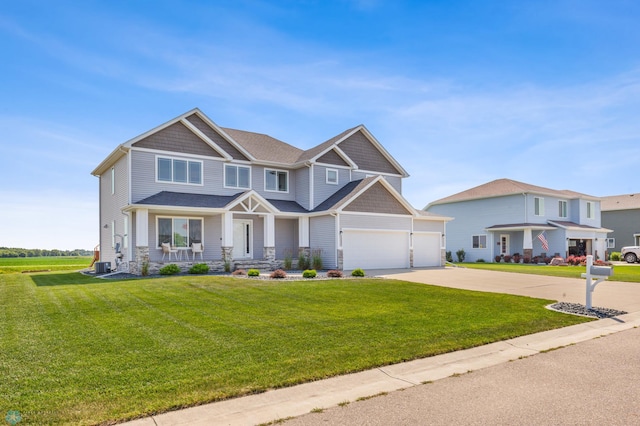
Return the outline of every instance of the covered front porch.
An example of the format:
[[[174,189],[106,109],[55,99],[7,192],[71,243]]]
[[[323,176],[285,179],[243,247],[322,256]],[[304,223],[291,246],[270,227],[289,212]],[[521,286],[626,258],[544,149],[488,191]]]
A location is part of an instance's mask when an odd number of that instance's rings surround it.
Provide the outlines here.
[[[130,273],[140,274],[144,266],[151,274],[170,262],[185,270],[197,263],[206,263],[212,271],[231,271],[237,268],[275,269],[281,267],[287,254],[297,255],[300,250],[309,252],[309,219],[305,216],[289,212],[282,212],[256,194],[247,193],[221,206],[200,207],[173,205],[133,205],[125,213],[130,216],[132,250],[126,254]]]
[[[490,246],[492,251],[491,258],[495,260],[499,257],[512,256],[517,253],[523,258],[534,259],[535,257],[546,258],[561,257],[566,259],[569,255],[593,255],[596,259],[605,257],[606,251],[606,240],[608,229],[579,225],[572,222],[549,221],[545,224],[536,224],[528,223],[495,225],[485,229],[489,234],[489,239],[493,242]]]

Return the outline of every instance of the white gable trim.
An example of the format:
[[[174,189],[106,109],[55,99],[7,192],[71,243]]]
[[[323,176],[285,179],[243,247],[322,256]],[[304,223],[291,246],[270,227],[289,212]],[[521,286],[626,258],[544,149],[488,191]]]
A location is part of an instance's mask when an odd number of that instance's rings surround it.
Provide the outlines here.
[[[183,118],[180,122],[202,140],[209,145],[225,159],[229,161],[233,159],[233,157],[227,153],[219,146],[212,140],[208,137],[201,131],[191,123],[187,120]]]
[[[258,193],[254,190],[248,191],[225,206],[225,210],[230,210],[235,207],[240,206],[245,209],[247,214],[266,214],[263,212],[257,212],[256,209],[261,206],[268,210],[268,212],[273,214],[281,212]],[[257,204],[253,203],[257,200]]]

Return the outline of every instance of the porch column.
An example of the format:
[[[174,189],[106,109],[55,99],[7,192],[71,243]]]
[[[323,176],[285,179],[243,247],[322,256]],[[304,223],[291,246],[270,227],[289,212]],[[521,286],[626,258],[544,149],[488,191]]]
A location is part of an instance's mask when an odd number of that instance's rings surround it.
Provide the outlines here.
[[[523,257],[531,259],[533,258],[533,248],[532,229],[530,228],[525,228],[524,230],[523,241]]]
[[[136,209],[135,214],[136,246],[133,253],[133,258],[129,265],[129,272],[136,275],[144,275],[148,274],[149,264],[149,249],[148,236],[149,232],[148,217],[148,209]],[[130,229],[125,232],[130,233]]]
[[[310,246],[309,237],[309,218],[305,216],[298,218],[298,234],[299,238],[298,245],[301,248],[308,247]]]
[[[263,258],[268,261],[273,262],[275,261],[276,254],[275,253],[275,216],[272,214],[268,214],[264,216],[264,239]]]
[[[222,256],[223,260],[227,261],[231,260],[233,251],[233,213],[229,212],[222,213],[222,239],[221,243]]]
[[[137,209],[135,213],[136,213],[136,247],[148,247],[149,243],[148,242],[149,227],[148,220],[148,209]]]

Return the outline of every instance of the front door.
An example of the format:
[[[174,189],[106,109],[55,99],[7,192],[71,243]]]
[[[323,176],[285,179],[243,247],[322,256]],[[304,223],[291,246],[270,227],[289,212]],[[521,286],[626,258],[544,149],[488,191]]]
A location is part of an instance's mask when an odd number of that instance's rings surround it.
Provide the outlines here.
[[[233,258],[236,259],[243,259],[252,258],[252,220],[234,220],[234,235]]]
[[[509,248],[510,243],[510,239],[508,234],[501,234],[500,237],[500,254],[503,255],[509,255],[510,253],[510,246]]]

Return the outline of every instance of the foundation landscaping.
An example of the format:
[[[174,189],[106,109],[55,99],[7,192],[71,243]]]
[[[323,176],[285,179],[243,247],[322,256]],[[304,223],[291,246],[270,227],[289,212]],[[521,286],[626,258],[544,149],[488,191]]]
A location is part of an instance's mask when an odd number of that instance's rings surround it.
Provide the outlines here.
[[[150,278],[102,279],[75,272],[22,273],[18,272],[0,274],[0,336],[3,346],[0,356],[0,408],[20,415],[20,424],[108,424],[220,400],[481,345],[592,320],[545,309],[553,301],[507,295],[476,292],[370,277],[326,278],[274,279],[241,279],[232,276],[187,274]]]

